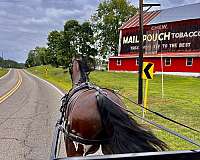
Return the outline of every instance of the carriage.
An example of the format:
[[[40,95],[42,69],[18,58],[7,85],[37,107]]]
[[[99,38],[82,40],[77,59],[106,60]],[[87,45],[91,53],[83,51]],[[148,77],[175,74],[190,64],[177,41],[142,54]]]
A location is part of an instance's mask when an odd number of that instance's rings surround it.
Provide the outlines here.
[[[144,118],[127,109],[120,98],[121,95],[112,90],[104,88],[101,88],[89,82],[88,77],[89,69],[86,62],[81,59],[74,59],[70,68],[70,72],[73,86],[71,90],[62,98],[62,104],[60,109],[61,115],[56,124],[54,134],[51,151],[50,160],[81,159],[113,159],[154,160],[189,160],[200,160],[200,150],[182,151],[165,151],[169,148],[164,142],[159,139],[150,131],[137,123],[131,116],[136,116],[136,117],[180,138],[200,147],[200,144],[180,134],[154,122]],[[199,133],[200,131],[180,123],[152,110],[145,108],[141,105],[138,106],[148,110],[154,114],[172,122]],[[60,146],[60,141],[62,133],[64,136],[66,151],[68,157],[64,158],[60,158],[58,157]],[[101,147],[103,156],[85,156],[94,153]],[[132,103],[136,103],[129,99]]]

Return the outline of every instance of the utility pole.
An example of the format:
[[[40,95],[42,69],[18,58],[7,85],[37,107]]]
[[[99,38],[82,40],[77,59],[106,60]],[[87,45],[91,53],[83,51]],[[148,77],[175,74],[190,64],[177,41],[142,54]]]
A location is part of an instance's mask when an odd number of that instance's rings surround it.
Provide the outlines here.
[[[138,104],[142,104],[143,102],[143,82],[142,77],[143,61],[143,51],[144,53],[143,44],[143,7],[148,7],[148,9],[144,12],[147,12],[151,7],[156,6],[160,6],[160,4],[143,4],[143,0],[139,0],[139,64],[138,73],[139,73],[138,80]]]
[[[2,62],[1,67],[4,68],[4,61],[3,54],[3,50],[2,53]]]
[[[143,83],[142,76],[143,60],[143,0],[139,0],[139,66],[138,70],[139,68],[138,73],[139,73],[138,80],[138,104],[142,104],[143,102]]]

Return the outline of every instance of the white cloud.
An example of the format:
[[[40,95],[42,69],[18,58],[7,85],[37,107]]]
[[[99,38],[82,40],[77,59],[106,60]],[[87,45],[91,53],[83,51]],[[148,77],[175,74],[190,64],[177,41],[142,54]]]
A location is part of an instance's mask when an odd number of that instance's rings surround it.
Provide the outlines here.
[[[5,12],[6,11],[0,10],[0,16],[4,16],[8,14]]]
[[[53,8],[47,8],[46,11],[46,16],[49,17],[55,17],[68,16],[72,16],[77,14],[81,14],[81,11],[76,9],[72,10],[59,9]]]
[[[184,0],[185,4],[189,4],[200,3],[200,0],[191,0],[193,1],[189,0]]]
[[[46,24],[50,22],[50,19],[46,18],[47,17],[41,18],[35,18],[33,17],[31,18],[26,19],[22,22],[25,24]]]
[[[17,30],[21,32],[34,34],[37,33],[38,33],[38,31],[27,28],[22,27],[18,27]]]

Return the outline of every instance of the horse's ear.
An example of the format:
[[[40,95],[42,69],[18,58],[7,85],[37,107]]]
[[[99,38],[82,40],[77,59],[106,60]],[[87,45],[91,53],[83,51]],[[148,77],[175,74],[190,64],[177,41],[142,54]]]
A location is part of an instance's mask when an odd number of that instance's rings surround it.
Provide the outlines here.
[[[84,72],[90,72],[90,68],[88,64],[88,60],[86,58],[82,58],[81,63],[82,61],[82,68]]]
[[[75,63],[75,68],[77,72],[80,71],[80,67],[78,61],[74,61]]]

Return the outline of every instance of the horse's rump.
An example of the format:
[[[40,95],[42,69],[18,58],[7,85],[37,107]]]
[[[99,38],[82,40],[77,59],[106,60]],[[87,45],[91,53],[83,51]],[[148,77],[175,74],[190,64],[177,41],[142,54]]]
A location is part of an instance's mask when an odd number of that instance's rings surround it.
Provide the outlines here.
[[[68,107],[70,108],[68,120],[69,125],[69,129],[74,133],[84,138],[90,139],[94,139],[96,134],[97,136],[100,128],[101,128],[101,118],[99,114],[97,106],[96,99],[95,91],[93,90],[84,89],[74,94],[71,98],[72,99],[71,102]]]
[[[78,92],[77,92],[70,98],[69,111],[68,122],[70,127],[69,128],[72,132],[76,133],[79,136],[89,139],[94,139],[100,136],[99,134],[101,134],[102,130],[102,121],[101,117],[97,103],[97,97],[96,99],[97,94],[97,90],[93,89],[83,89]],[[111,91],[106,89],[102,89],[102,90],[106,96],[107,96],[115,102],[123,106],[123,104],[121,100]]]

